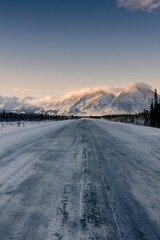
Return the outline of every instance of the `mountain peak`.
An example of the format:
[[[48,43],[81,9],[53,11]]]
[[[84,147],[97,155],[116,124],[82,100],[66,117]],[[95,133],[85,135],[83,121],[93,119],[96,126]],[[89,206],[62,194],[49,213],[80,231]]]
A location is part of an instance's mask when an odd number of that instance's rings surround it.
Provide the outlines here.
[[[115,94],[121,90],[121,88],[115,88],[107,86],[98,86],[94,87],[88,87],[73,91],[68,93],[63,97],[62,96],[62,100],[63,100],[76,96],[82,96],[88,94],[92,94],[98,92],[105,92],[111,94]]]
[[[152,90],[152,87],[149,85],[145,83],[139,82],[135,82],[135,83],[127,85],[124,87],[124,91],[127,92],[134,92],[138,90],[136,89],[139,89],[146,90],[144,89],[148,90]]]

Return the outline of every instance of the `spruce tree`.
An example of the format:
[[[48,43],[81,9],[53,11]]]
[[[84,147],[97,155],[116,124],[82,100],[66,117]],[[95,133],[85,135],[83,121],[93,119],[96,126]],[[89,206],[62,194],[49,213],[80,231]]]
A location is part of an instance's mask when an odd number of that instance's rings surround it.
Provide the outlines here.
[[[154,107],[153,100],[150,107],[150,126],[154,127]]]
[[[160,127],[160,99],[159,101],[157,91],[155,88],[154,94],[154,98],[151,104],[150,111],[150,126],[156,127]]]
[[[159,108],[158,97],[157,91],[155,88],[154,97],[154,108],[155,122],[155,127],[158,127],[159,123],[158,114],[159,116],[159,110],[158,112]]]

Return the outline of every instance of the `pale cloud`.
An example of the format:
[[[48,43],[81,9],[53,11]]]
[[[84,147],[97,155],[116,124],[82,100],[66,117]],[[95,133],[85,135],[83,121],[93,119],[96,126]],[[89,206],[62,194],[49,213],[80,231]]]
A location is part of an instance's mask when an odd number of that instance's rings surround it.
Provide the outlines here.
[[[57,97],[52,96],[54,95],[48,95],[49,92],[48,92],[34,89],[24,88],[14,88],[11,90],[19,94],[20,94],[20,98],[23,99],[23,103],[26,104],[35,106],[33,105],[42,105],[42,106],[48,103],[52,102],[56,102],[60,99]],[[47,94],[47,95],[43,97],[39,97],[42,95],[46,94]],[[27,95],[33,97],[26,97]],[[55,91],[56,93],[59,91]],[[39,95],[37,96],[34,95]]]
[[[44,95],[45,93],[46,97],[45,95],[46,101],[51,95],[53,98],[53,95],[56,96],[58,95],[59,96],[63,94],[63,92],[61,91],[56,90],[54,91],[44,91],[36,89],[22,88],[14,88],[10,90],[13,91],[21,95],[25,96],[29,95],[33,96],[32,95],[34,96],[38,94],[40,95]]]
[[[23,88],[13,88],[12,91],[14,91],[20,94],[25,95],[30,93],[33,91],[31,89]]]
[[[33,106],[36,105],[40,105],[42,106],[49,103],[53,102],[57,102],[59,99],[49,95],[46,96],[41,98],[26,98],[22,101],[26,104],[33,105]]]
[[[145,10],[149,12],[154,12],[152,11],[160,10],[160,0],[117,0],[118,2],[118,7],[123,7],[134,10]]]
[[[17,92],[17,93],[22,95],[23,96],[31,95],[40,94],[48,94],[48,92],[39,90],[37,89],[22,88],[13,88],[12,91]]]

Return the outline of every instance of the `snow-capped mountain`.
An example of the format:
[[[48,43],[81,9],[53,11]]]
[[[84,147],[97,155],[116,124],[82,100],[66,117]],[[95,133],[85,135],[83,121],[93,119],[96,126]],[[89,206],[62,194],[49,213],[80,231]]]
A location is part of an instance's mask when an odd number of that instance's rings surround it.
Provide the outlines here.
[[[21,104],[21,102],[18,98],[14,97],[10,97],[0,96],[0,110],[6,109],[7,111],[11,111],[17,107]]]
[[[29,113],[35,113],[39,111],[50,102],[53,102],[57,99],[49,96],[44,97],[46,98],[42,98],[38,99],[33,97],[26,97],[22,99],[20,99],[16,97],[10,97],[0,96],[0,111],[3,111],[4,109],[7,111],[11,111],[20,113],[24,112],[25,113],[31,112]]]
[[[25,112],[46,113],[50,114],[71,115],[81,115],[85,116],[92,115],[100,115],[122,113],[135,113],[143,111],[145,109],[149,109],[152,100],[154,95],[154,92],[150,86],[144,83],[135,83],[121,88],[98,87],[92,88],[85,88],[78,91],[72,92],[66,95],[58,100],[52,97],[47,98],[43,99],[38,99],[30,97],[27,97],[21,100],[15,97],[11,98],[5,97],[0,96],[0,108],[1,110],[5,108],[8,111]]]
[[[106,108],[107,113],[133,113],[142,112],[144,109],[149,110],[152,99],[153,101],[154,93],[151,87],[146,84],[142,83],[137,83],[135,84],[129,85],[123,88],[116,96],[113,100],[111,104]]]
[[[31,102],[36,100],[35,99],[31,97],[27,97],[23,99],[19,99],[16,97],[8,97],[0,96],[0,111],[3,111],[5,109],[6,111],[23,112],[33,112],[37,111],[40,107],[40,106],[34,104]]]
[[[70,115],[102,115],[108,114],[125,113],[134,113],[141,112],[145,109],[149,109],[152,100],[154,95],[154,93],[151,87],[144,83],[137,83],[130,85],[128,85],[122,88],[113,88],[103,87],[87,88],[77,91],[70,93],[65,96],[58,102],[50,103],[40,110],[48,113],[54,113]]]

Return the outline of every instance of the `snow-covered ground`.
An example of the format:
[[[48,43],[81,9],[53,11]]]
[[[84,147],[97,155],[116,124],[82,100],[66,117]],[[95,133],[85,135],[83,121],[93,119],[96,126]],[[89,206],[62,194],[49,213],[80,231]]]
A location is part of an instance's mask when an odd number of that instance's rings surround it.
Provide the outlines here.
[[[20,130],[20,131],[25,128],[25,129],[27,128],[36,127],[34,126],[39,126],[39,125],[41,126],[45,124],[45,125],[51,122],[52,121],[22,121],[8,122],[2,121],[4,122],[0,122],[0,133],[1,135],[3,130],[3,133],[15,131]]]
[[[103,120],[93,120],[81,119],[21,126],[12,126],[0,128],[0,240],[14,239],[19,240],[84,240],[97,239],[102,240],[106,239],[113,240],[160,240],[160,138],[160,130],[151,128],[127,124],[110,122]]]
[[[44,133],[46,133],[46,129],[47,130],[51,128],[53,129],[65,124],[67,122],[65,121],[57,121],[59,122],[53,121],[43,121],[39,122],[35,121],[27,121],[25,122],[15,122],[0,122],[0,138],[1,138],[0,142],[1,148],[0,147],[0,152],[2,151],[3,152],[5,147],[9,147],[10,146],[14,143],[19,143],[26,140],[30,141],[32,137],[39,136]]]
[[[15,134],[15,132],[19,132],[21,131],[25,132],[22,130],[31,128],[33,129],[38,126],[40,125],[41,126],[45,124],[46,126],[46,123],[50,123],[50,121],[45,121],[47,122],[43,121],[18,121],[14,122],[0,122],[0,135],[4,135],[4,134],[8,133],[10,134],[11,132]]]

